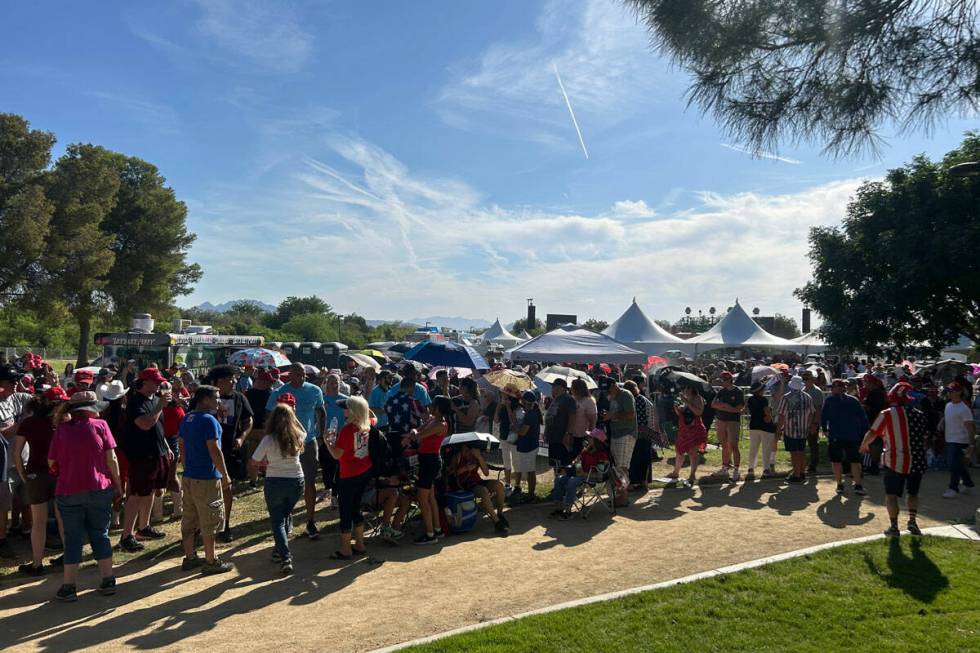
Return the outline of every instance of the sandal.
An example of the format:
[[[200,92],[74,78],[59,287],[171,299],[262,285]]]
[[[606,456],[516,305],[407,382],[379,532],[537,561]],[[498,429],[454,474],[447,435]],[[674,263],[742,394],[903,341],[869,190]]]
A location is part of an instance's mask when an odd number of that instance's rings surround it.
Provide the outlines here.
[[[344,561],[349,560],[353,557],[352,556],[346,555],[339,551],[336,551],[328,556],[328,559],[333,560],[340,560]]]

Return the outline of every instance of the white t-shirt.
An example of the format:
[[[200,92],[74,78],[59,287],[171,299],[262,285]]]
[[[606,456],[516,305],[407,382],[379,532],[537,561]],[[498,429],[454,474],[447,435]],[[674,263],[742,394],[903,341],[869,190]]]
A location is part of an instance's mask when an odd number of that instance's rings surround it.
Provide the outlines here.
[[[251,459],[257,462],[267,461],[268,465],[265,471],[266,477],[304,479],[299,453],[295,456],[283,456],[279,447],[272,435],[267,435],[262,438]],[[306,446],[317,446],[314,442]]]
[[[967,430],[966,423],[973,421],[973,415],[971,410],[963,401],[956,403],[950,402],[946,404],[944,416],[945,424],[945,440],[950,443],[965,444],[970,444],[969,435]]]

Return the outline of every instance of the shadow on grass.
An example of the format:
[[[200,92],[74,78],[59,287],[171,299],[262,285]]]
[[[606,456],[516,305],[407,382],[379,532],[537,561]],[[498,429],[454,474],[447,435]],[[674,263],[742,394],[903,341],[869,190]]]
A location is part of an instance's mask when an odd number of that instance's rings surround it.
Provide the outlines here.
[[[871,573],[881,578],[888,586],[903,591],[910,597],[922,603],[932,603],[938,595],[949,587],[949,580],[923,550],[921,539],[914,536],[910,541],[910,555],[906,555],[899,538],[891,538],[888,542],[887,564],[889,573],[885,574],[868,552],[863,554],[864,561]]]

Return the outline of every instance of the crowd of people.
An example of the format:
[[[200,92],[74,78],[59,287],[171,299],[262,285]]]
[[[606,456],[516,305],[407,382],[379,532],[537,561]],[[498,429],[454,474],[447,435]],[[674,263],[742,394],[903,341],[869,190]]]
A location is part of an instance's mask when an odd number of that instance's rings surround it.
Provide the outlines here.
[[[674,467],[664,481],[682,488],[695,486],[713,425],[722,461],[715,480],[734,481],[774,477],[779,446],[791,455],[790,484],[803,483],[818,470],[823,432],[838,494],[846,493],[844,462],[855,494],[864,495],[864,477],[883,474],[890,537],[899,535],[899,499],[907,493],[908,531],[917,534],[917,498],[923,473],[929,466],[947,467],[950,479],[944,498],[970,492],[980,398],[967,376],[940,386],[907,368],[838,360],[810,366],[783,364],[753,381],[753,371],[766,361],[720,361],[688,367],[688,375],[603,365],[585,366],[569,380],[556,378],[544,394],[536,384],[492,386],[477,372],[463,377],[411,363],[311,374],[298,362],[286,369],[217,365],[201,380],[183,368],[129,365],[58,373],[31,353],[0,369],[0,557],[16,556],[5,534],[29,536],[32,557],[18,568],[26,575],[41,576],[52,566],[61,566],[64,580],[55,598],[73,602],[83,546],[88,542],[101,574],[99,593],[115,593],[110,531],[118,528],[120,550],[138,553],[148,540],[167,537],[157,527],[167,494],[172,518],[180,521],[184,569],[214,575],[234,568],[217,554],[216,543],[234,541],[236,493],[262,485],[273,543],[272,562],[290,574],[294,563],[289,544],[295,507],[303,499],[303,536],[318,540],[317,502],[338,513],[338,538],[331,560],[347,560],[366,554],[366,515],[378,517],[373,532],[394,543],[403,538],[408,520],[417,515],[420,530],[414,544],[435,544],[447,534],[446,496],[470,492],[497,535],[508,535],[507,507],[536,500],[537,475],[544,467],[554,472],[552,517],[568,520],[583,484],[601,471],[613,505],[628,505],[630,489],[645,490],[654,479],[651,466],[674,449]],[[501,465],[492,465],[479,438],[444,447],[449,436],[472,432],[497,434]],[[507,365],[533,379],[541,367],[497,362],[495,370]],[[44,550],[60,540],[63,553],[45,564]],[[740,442],[745,421],[749,446],[744,467]],[[48,533],[51,507],[60,538]],[[538,465],[546,448],[549,466]]]

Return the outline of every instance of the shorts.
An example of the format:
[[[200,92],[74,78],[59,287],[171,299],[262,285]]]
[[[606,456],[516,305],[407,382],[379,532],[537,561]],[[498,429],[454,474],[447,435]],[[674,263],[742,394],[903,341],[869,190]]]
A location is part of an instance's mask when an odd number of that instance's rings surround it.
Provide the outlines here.
[[[150,496],[157,490],[166,490],[170,464],[165,457],[160,456],[152,459],[129,459],[129,494],[137,496]]]
[[[901,497],[903,496],[903,490],[907,489],[909,497],[914,497],[918,495],[921,482],[923,476],[921,472],[902,474],[885,467],[884,485],[886,494]]]
[[[859,441],[845,441],[837,439],[830,439],[828,443],[828,454],[829,458],[832,463],[840,463],[844,462],[844,456],[849,463],[861,463],[862,457],[859,453]]]
[[[213,536],[224,524],[224,500],[220,480],[216,479],[204,480],[187,478],[186,476],[182,478],[182,492],[183,512],[181,522],[181,535],[189,535],[199,528],[202,533]]]
[[[439,454],[418,454],[419,466],[418,477],[415,485],[419,489],[431,489],[439,476],[441,471],[441,459]]]
[[[12,491],[13,485],[10,479],[4,481],[0,481],[0,512],[5,512],[11,509],[12,505],[13,489]]]
[[[502,460],[502,465],[506,471],[512,471],[514,466],[514,457],[516,453],[516,445],[501,440],[499,447],[501,452]]]
[[[25,481],[26,489],[27,501],[29,505],[47,504],[55,495],[56,478],[48,473],[30,473]]]
[[[611,453],[616,466],[622,468],[628,468],[632,457],[632,453],[635,447],[637,440],[636,435],[628,435],[624,436],[611,438]]]
[[[537,449],[527,452],[514,451],[513,456],[513,465],[512,472],[519,473],[534,473],[536,470]]]
[[[807,438],[793,438],[786,436],[783,437],[784,449],[788,452],[804,452],[807,444]]]
[[[319,465],[318,448],[316,440],[305,443],[303,451],[300,456],[300,461],[304,476],[308,483],[315,483],[319,470]]]

